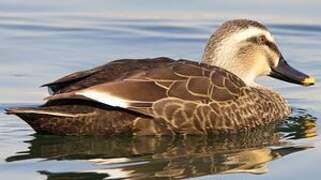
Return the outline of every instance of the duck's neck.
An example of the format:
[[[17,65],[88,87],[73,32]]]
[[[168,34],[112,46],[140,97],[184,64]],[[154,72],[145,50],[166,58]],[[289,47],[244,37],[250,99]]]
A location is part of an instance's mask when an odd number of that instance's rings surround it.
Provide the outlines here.
[[[233,60],[228,61],[228,63],[220,63],[223,61],[218,61],[204,62],[213,66],[216,66],[223,69],[228,71],[232,73],[241,79],[247,85],[251,87],[255,87],[262,86],[255,82],[256,75],[255,71],[252,71],[248,69],[246,71],[242,70],[243,69],[238,66],[237,67],[237,63],[233,63]]]

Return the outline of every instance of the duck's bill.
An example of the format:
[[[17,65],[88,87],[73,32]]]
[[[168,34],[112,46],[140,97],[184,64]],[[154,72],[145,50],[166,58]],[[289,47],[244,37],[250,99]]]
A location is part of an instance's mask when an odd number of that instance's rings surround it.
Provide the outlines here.
[[[314,78],[303,73],[298,71],[290,66],[283,58],[281,58],[277,66],[277,67],[272,68],[272,71],[269,76],[282,80],[288,82],[292,83],[306,86],[310,86],[315,84],[315,80]]]

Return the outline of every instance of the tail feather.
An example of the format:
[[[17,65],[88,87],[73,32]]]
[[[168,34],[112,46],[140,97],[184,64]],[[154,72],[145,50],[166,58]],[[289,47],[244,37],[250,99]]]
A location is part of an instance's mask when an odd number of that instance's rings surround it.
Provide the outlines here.
[[[77,119],[78,114],[74,112],[68,112],[68,107],[57,107],[53,106],[49,107],[43,107],[39,106],[41,107],[17,107],[5,109],[5,113],[11,115],[15,115],[22,119],[23,120],[33,128],[37,133],[50,134],[67,134],[69,128],[72,129],[76,129],[71,125],[73,119]],[[76,132],[72,132],[69,134],[76,134]]]
[[[21,115],[26,114],[43,115],[59,116],[68,117],[77,117],[73,114],[69,114],[69,113],[53,111],[50,109],[35,107],[13,107],[15,108],[11,108],[5,109],[5,113],[9,115],[13,114],[14,115]]]
[[[48,103],[38,107],[16,107],[5,109],[5,114],[15,115],[19,117],[32,127],[37,133],[45,134],[68,135],[99,135],[108,136],[118,134],[130,134],[132,131],[132,124],[138,115],[134,113],[117,108],[111,107],[97,103],[85,101],[75,101],[69,100],[63,103],[63,101]]]

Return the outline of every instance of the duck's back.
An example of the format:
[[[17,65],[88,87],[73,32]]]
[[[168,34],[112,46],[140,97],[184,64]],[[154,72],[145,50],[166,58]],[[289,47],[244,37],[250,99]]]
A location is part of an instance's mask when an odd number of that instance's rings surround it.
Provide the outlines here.
[[[102,83],[104,83],[116,80],[134,73],[138,71],[145,71],[154,68],[159,68],[164,66],[175,61],[174,59],[163,57],[157,57],[159,58],[133,59],[122,59],[113,61],[104,65],[93,68],[93,69],[76,72],[61,78],[55,81],[42,85],[42,87],[48,87],[52,94],[56,94],[69,92],[86,88]]]

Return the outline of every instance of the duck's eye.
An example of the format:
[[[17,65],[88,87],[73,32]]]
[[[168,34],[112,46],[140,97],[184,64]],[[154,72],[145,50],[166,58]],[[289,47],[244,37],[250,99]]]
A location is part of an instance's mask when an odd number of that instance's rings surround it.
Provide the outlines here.
[[[267,40],[265,36],[262,35],[262,36],[257,37],[257,43],[260,44],[266,44]]]

